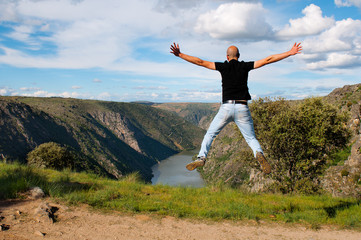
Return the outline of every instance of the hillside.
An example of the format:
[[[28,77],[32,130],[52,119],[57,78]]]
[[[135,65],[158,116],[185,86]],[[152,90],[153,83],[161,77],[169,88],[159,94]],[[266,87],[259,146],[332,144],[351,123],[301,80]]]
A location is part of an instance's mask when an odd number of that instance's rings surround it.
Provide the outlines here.
[[[292,136],[292,127],[284,130],[285,125],[270,125],[277,117],[280,121],[293,121],[291,117],[300,113],[292,113],[286,114],[287,108],[303,104],[303,109],[310,107],[303,101],[294,102],[276,100],[269,103],[254,101],[250,106],[255,123],[256,133],[269,160],[276,169],[272,176],[266,176],[261,173],[250,149],[244,140],[235,124],[230,124],[224,128],[218,137],[214,141],[205,166],[200,172],[207,183],[221,183],[242,188],[253,192],[268,191],[275,188],[275,180],[284,183],[286,179],[292,177],[291,172],[278,172],[281,168],[280,162],[285,161],[281,156],[288,157],[281,152],[291,149],[308,153],[315,151],[310,145],[303,150],[297,146],[305,143],[300,142],[293,146],[290,140],[296,140],[301,136],[296,133]],[[331,113],[333,108],[337,109],[340,116],[346,114],[348,121],[341,124],[352,134],[347,143],[340,143],[338,147],[330,145],[330,149],[320,148],[325,152],[324,157],[304,160],[304,165],[300,165],[299,171],[305,171],[304,174],[308,174],[310,182],[300,178],[295,186],[313,192],[317,187],[336,196],[359,196],[361,191],[361,143],[360,126],[361,104],[361,84],[336,89],[327,96],[321,99],[320,109],[308,110],[307,119],[317,113],[322,114],[323,105],[325,113]],[[311,132],[304,132],[300,134],[315,134],[310,140],[322,139],[315,133],[325,134],[325,140],[332,143],[335,137],[326,130],[313,129],[312,126],[308,126]],[[268,110],[258,108],[259,103],[269,105]],[[331,129],[330,125],[323,124],[322,128]],[[283,105],[286,112],[279,112]],[[317,166],[321,164],[318,170],[311,166]],[[294,175],[301,175],[301,172],[295,172]],[[286,134],[293,137],[287,139]],[[274,139],[270,136],[279,136]],[[329,117],[332,122],[334,117]],[[277,147],[281,153],[277,152]],[[276,151],[276,155],[272,154]]]
[[[161,109],[172,112],[178,115],[188,121],[196,125],[201,128],[206,130],[219,108],[220,104],[218,103],[158,103],[151,106]]]
[[[90,167],[94,172],[118,178],[128,173],[138,171],[147,181],[152,177],[151,168],[156,162],[166,158],[171,155],[182,150],[195,148],[199,143],[203,134],[202,130],[172,113],[141,104],[55,98],[0,97],[0,129],[1,133],[0,140],[0,156],[9,160],[18,160],[24,163],[27,153],[39,145],[46,142],[55,142],[72,147],[88,159]]]

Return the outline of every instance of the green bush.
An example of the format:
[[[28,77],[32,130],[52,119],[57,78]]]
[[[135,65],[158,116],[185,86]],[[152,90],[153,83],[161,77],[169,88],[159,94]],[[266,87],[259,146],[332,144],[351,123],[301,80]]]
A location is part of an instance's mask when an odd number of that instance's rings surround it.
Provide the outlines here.
[[[252,113],[255,124],[255,129],[257,136],[261,143],[273,166],[273,172],[272,176],[276,182],[275,186],[281,191],[285,193],[296,191],[307,193],[311,193],[317,191],[318,187],[318,177],[322,174],[327,162],[326,156],[331,152],[344,148],[348,142],[350,135],[344,124],[347,120],[347,116],[339,113],[335,107],[325,102],[320,98],[310,98],[300,102],[293,102],[282,99],[274,101],[267,98],[257,100],[252,103]]]
[[[76,154],[71,150],[69,148],[53,142],[48,142],[50,143],[45,143],[40,145],[32,151],[27,155],[27,161],[29,165],[34,166],[40,168],[50,168],[58,170],[61,170],[65,168],[69,168],[73,169],[77,158]]]

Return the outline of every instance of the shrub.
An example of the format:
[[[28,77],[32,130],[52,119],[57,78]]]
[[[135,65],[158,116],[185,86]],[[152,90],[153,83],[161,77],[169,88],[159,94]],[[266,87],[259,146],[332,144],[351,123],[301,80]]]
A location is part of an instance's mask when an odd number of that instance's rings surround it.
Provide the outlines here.
[[[296,191],[309,193],[317,191],[318,187],[318,177],[322,174],[326,164],[326,160],[325,156],[331,152],[343,148],[347,144],[350,136],[349,130],[344,127],[347,117],[338,113],[337,109],[333,106],[325,102],[320,98],[313,98],[307,99],[301,102],[292,102],[281,99],[274,101],[267,98],[254,101],[252,105],[252,112],[257,136],[271,161],[273,161],[273,172],[272,176],[276,182],[275,186],[280,190],[285,193]]]
[[[58,170],[61,170],[65,168],[74,168],[74,165],[77,158],[76,153],[69,149],[69,148],[53,142],[51,142],[42,144],[37,147],[27,155],[27,160],[28,164],[36,167],[43,168],[50,168]]]
[[[349,175],[349,171],[348,171],[345,169],[344,168],[341,172],[341,176],[343,177],[347,177]]]

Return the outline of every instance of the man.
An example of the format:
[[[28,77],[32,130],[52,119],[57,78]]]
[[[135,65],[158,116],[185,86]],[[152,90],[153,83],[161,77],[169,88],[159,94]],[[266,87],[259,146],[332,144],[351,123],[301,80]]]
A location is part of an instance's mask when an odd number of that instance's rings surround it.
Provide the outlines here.
[[[218,62],[213,62],[205,61],[199,58],[182,53],[178,44],[173,43],[170,48],[172,54],[189,62],[212,70],[216,70],[221,73],[222,81],[222,104],[217,114],[210,125],[208,130],[203,139],[200,151],[196,160],[188,164],[186,168],[191,171],[200,166],[204,166],[208,152],[214,139],[219,133],[225,125],[232,121],[236,123],[246,141],[251,148],[255,157],[260,164],[263,172],[267,174],[271,173],[271,167],[265,158],[261,147],[255,135],[252,117],[249,110],[247,101],[251,99],[248,89],[248,71],[259,68],[268,64],[276,62],[296,54],[301,53],[302,47],[300,43],[295,43],[289,51],[279,54],[272,55],[261,60],[248,62],[238,61],[240,56],[238,48],[234,46],[230,46],[227,50],[227,59],[224,63]]]

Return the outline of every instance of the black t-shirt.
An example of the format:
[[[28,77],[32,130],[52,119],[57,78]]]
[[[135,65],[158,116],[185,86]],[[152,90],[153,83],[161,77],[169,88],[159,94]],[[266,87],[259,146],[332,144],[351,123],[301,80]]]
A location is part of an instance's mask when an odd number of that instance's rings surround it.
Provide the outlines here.
[[[248,72],[254,68],[254,61],[248,62],[234,60],[228,61],[230,62],[225,61],[224,63],[218,62],[215,63],[216,69],[221,73],[222,79],[222,101],[233,100],[250,100],[251,98],[248,89]]]

